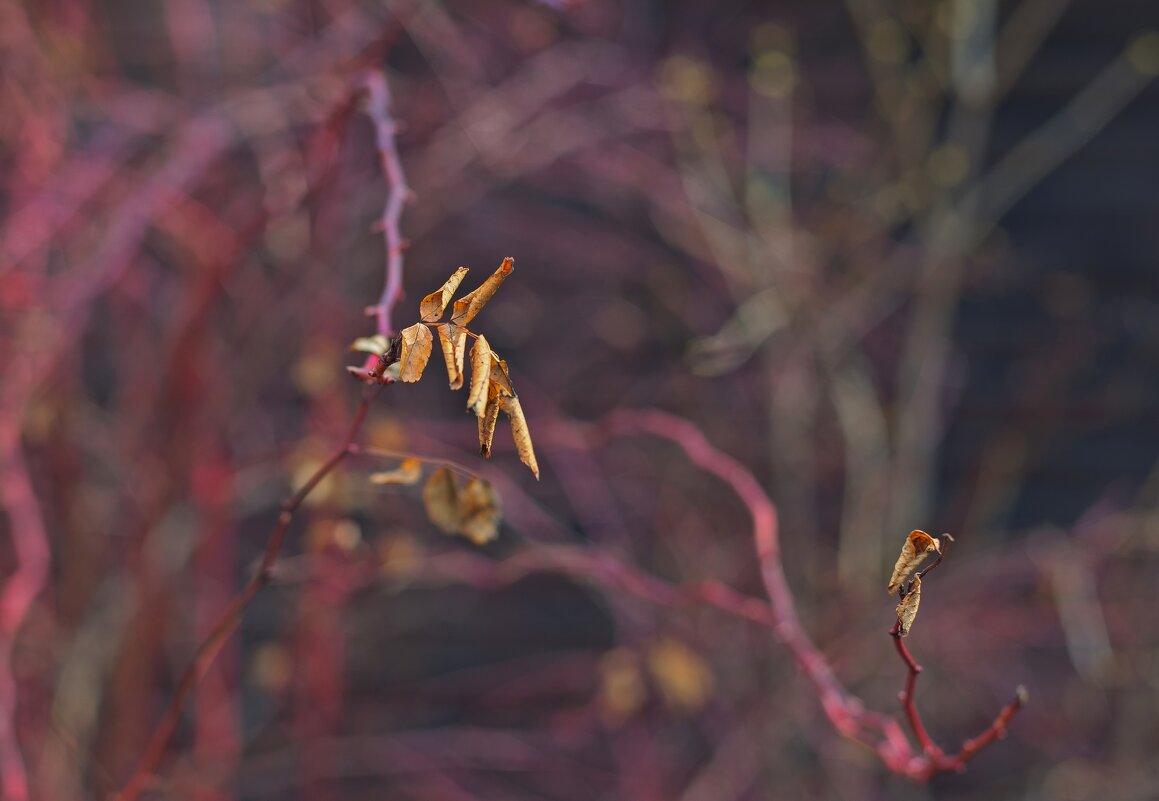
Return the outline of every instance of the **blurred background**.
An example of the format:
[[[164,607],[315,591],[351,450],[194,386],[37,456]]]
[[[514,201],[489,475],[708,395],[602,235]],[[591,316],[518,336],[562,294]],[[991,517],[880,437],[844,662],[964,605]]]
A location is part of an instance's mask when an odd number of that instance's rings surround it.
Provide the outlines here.
[[[1159,795],[1159,622],[1154,614],[1159,553],[1159,194],[1159,6],[1144,0],[849,0],[845,3],[567,0],[161,0],[0,0],[0,769],[7,798],[103,799],[129,777],[195,649],[253,571],[286,496],[341,442],[363,389],[343,371],[383,285],[383,177],[357,76],[382,68],[393,92],[399,154],[414,194],[402,217],[405,297],[393,313],[398,326],[418,321],[417,301],[463,264],[470,289],[510,254],[517,269],[474,325],[508,361],[536,442],[543,479],[534,483],[502,432],[490,463],[477,457],[474,424],[434,363],[421,384],[385,387],[359,441],[463,465],[495,483],[505,511],[499,540],[482,548],[440,533],[424,516],[420,488],[371,486],[366,476],[397,461],[356,456],[318,487],[294,522],[276,572],[193,696],[147,794],[154,798],[465,799],[1148,799]],[[895,605],[883,586],[908,530],[954,533],[955,550],[928,582],[909,646],[925,668],[917,694],[931,736],[948,750],[980,732],[1021,683],[1032,702],[966,772],[915,786],[831,729],[812,690],[769,630],[702,606],[653,604],[577,572],[502,568],[553,548],[608,557],[677,585],[711,578],[763,599],[746,507],[669,443],[649,437],[576,438],[571,422],[652,406],[685,417],[753,473],[779,506],[784,566],[805,626],[844,684],[872,709],[896,716],[905,671],[887,634]]]

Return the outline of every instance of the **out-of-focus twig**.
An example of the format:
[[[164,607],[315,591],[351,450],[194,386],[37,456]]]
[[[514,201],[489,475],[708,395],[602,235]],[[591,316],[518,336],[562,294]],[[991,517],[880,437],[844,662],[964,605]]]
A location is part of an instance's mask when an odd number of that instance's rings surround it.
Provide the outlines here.
[[[385,279],[383,292],[377,304],[367,310],[376,317],[378,333],[389,336],[394,333],[390,317],[392,308],[402,294],[402,264],[404,245],[400,232],[399,223],[403,208],[411,192],[406,182],[395,142],[397,127],[391,116],[391,96],[386,79],[381,71],[368,71],[362,81],[367,94],[366,112],[374,124],[377,149],[388,190],[386,202],[380,220],[386,250]],[[367,370],[376,362],[376,357],[368,360]]]
[[[289,498],[283,501],[277,523],[268,541],[255,574],[225,610],[198,649],[191,663],[183,674],[174,695],[153,734],[137,767],[116,797],[117,801],[134,801],[146,787],[164,756],[188,699],[240,622],[245,610],[253,599],[270,581],[290,523],[296,511],[312,490],[347,457],[357,451],[355,441],[366,419],[371,402],[378,394],[380,387],[367,387],[355,413],[346,436],[340,445]],[[402,245],[397,223],[408,191],[393,140],[395,128],[389,117],[389,97],[384,75],[370,72],[363,83],[370,95],[370,113],[376,125],[378,147],[389,192],[388,202],[383,214],[383,223],[387,244],[386,288],[375,310],[381,331],[389,332],[391,310],[399,295],[402,278]],[[364,370],[372,383],[378,383],[385,361],[375,356]]]
[[[116,801],[134,801],[147,786],[155,770],[163,758],[189,696],[201,681],[218,654],[240,623],[243,613],[258,592],[271,581],[274,564],[280,553],[290,523],[301,504],[317,485],[354,451],[353,444],[364,423],[375,389],[368,389],[355,414],[347,435],[340,446],[314,472],[301,487],[282,503],[277,522],[264,551],[256,572],[239,594],[233,599],[198,649],[191,663],[182,675],[174,694],[137,767],[116,797]]]

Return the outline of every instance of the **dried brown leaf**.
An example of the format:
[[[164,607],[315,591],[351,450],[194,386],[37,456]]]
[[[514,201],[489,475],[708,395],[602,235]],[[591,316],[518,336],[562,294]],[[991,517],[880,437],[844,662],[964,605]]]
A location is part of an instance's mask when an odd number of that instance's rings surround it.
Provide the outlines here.
[[[447,280],[440,289],[424,297],[420,304],[420,319],[424,322],[434,322],[439,320],[469,270],[465,267],[459,267]]]
[[[515,392],[511,383],[506,362],[498,357],[499,356],[492,351],[491,381],[501,390],[501,394],[509,396],[515,396]]]
[[[357,338],[350,346],[350,350],[374,354],[380,356],[386,353],[390,347],[390,342],[389,338],[382,334],[376,334],[370,337]]]
[[[500,409],[509,416],[515,446],[522,462],[527,466],[538,480],[540,475],[529,430],[518,397],[500,397]]]
[[[442,532],[464,536],[477,544],[483,544],[492,540],[497,536],[500,516],[498,495],[490,483],[478,478],[469,478],[463,487],[459,487],[452,472],[447,467],[437,469],[428,479],[423,489],[423,500],[429,518]]]
[[[415,382],[419,380],[429,360],[433,347],[433,338],[428,327],[420,322],[401,330],[401,348],[399,360],[399,380],[406,382]]]
[[[448,374],[450,389],[459,390],[463,384],[463,371],[465,360],[467,334],[465,330],[452,323],[448,323],[438,326],[440,344]]]
[[[480,452],[483,457],[489,459],[491,455],[491,450],[501,402],[501,393],[498,385],[493,381],[489,384],[487,401],[483,413],[478,419]]]
[[[894,593],[897,589],[925,558],[928,553],[940,552],[940,541],[921,530],[913,530],[907,537],[900,554],[895,564],[887,589],[890,594]]]
[[[454,533],[457,529],[459,517],[457,503],[458,492],[452,472],[447,467],[439,467],[429,476],[423,488],[423,499],[428,518],[441,530],[446,533]]]
[[[513,269],[513,258],[507,256],[495,272],[477,289],[457,300],[454,304],[451,319],[456,325],[465,326],[470,322],[494,295],[497,290]]]
[[[370,483],[379,484],[413,485],[417,483],[422,475],[422,460],[412,457],[403,460],[398,467],[393,470],[373,473],[369,477]]]
[[[489,344],[484,336],[480,335],[476,338],[475,343],[471,350],[471,380],[467,404],[467,408],[481,418],[486,406],[492,366],[492,355]]]
[[[921,578],[915,575],[912,589],[902,598],[895,610],[900,623],[899,630],[900,636],[905,636],[909,633],[919,608],[920,600]]]
[[[478,478],[473,477],[468,479],[459,497],[460,501],[459,505],[461,517],[459,532],[477,545],[482,545],[497,538],[500,520],[499,497],[490,483]]]

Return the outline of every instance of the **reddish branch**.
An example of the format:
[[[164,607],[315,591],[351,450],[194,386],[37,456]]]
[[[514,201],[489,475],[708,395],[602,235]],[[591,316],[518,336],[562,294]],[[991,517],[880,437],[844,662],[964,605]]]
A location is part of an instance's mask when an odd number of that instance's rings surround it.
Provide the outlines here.
[[[14,641],[48,573],[49,563],[48,541],[17,433],[13,431],[2,433],[4,441],[0,447],[0,503],[6,511],[16,568],[8,578],[0,595],[0,770],[3,776],[0,788],[7,799],[26,799],[28,795],[27,777],[17,738],[15,708],[17,700],[16,683],[10,665]]]
[[[355,441],[366,419],[371,401],[376,397],[381,387],[367,387],[347,433],[341,444],[296,492],[283,501],[278,519],[253,577],[227,607],[197,651],[182,677],[135,770],[116,797],[116,801],[135,801],[148,785],[165,755],[189,698],[211,667],[222,648],[236,630],[247,607],[272,578],[274,565],[281,551],[289,525],[303,501],[342,461],[358,450]],[[400,294],[402,270],[402,247],[398,231],[398,222],[407,189],[393,140],[394,127],[387,115],[389,98],[384,77],[375,71],[366,77],[364,85],[369,94],[368,113],[375,123],[389,197],[383,216],[383,224],[387,247],[386,287],[375,310],[380,332],[389,333],[391,311]],[[367,377],[377,384],[386,362],[375,356],[365,368]]]
[[[182,676],[166,710],[154,731],[137,768],[116,797],[117,801],[133,801],[144,790],[163,758],[189,697],[210,668],[220,651],[240,624],[243,613],[253,599],[270,581],[290,523],[305,498],[348,456],[355,451],[354,442],[365,420],[373,396],[369,390],[358,407],[348,433],[342,443],[302,486],[282,503],[277,522],[253,577],[231,602],[200,646]]]
[[[921,668],[913,659],[899,635],[900,621],[893,629],[896,647],[910,671],[900,700],[922,750],[916,754],[895,720],[869,711],[839,683],[825,655],[813,643],[801,624],[783,570],[779,549],[776,507],[752,474],[741,463],[712,446],[700,430],[687,420],[656,410],[613,414],[608,425],[613,433],[636,431],[663,437],[679,445],[693,463],[729,485],[746,506],[753,520],[753,536],[765,588],[769,595],[772,628],[814,686],[826,714],[838,732],[849,739],[872,748],[890,771],[924,782],[939,773],[963,769],[967,761],[996,739],[1004,736],[1008,723],[1027,700],[1026,690],[1019,686],[1015,699],[1002,710],[984,733],[964,743],[958,753],[949,757],[932,742],[914,705],[914,685]],[[941,561],[941,556],[920,574],[932,571]]]
[[[1014,700],[1005,706],[986,730],[976,737],[965,742],[956,754],[948,755],[934,743],[927,731],[916,706],[915,697],[916,680],[922,669],[909,651],[901,634],[901,621],[899,617],[890,632],[898,653],[908,669],[905,685],[899,696],[906,717],[922,751],[927,778],[938,773],[963,770],[970,759],[989,744],[1005,736],[1007,726],[1016,713],[1029,700],[1027,690],[1021,684],[1016,690]],[[953,540],[949,534],[943,534],[941,549],[936,560],[917,574],[917,579],[922,579],[941,564]],[[914,586],[912,580],[905,583],[899,590],[899,597],[904,599]]]
[[[363,85],[367,93],[366,113],[373,123],[376,135],[376,144],[388,192],[380,223],[385,243],[385,279],[383,292],[377,304],[367,310],[376,317],[378,333],[389,336],[394,333],[390,319],[392,307],[402,294],[402,266],[405,244],[401,237],[399,223],[403,207],[411,193],[404,175],[395,142],[397,125],[390,115],[392,98],[384,75],[379,71],[370,71],[364,76]],[[374,363],[373,357],[367,365],[368,370]]]

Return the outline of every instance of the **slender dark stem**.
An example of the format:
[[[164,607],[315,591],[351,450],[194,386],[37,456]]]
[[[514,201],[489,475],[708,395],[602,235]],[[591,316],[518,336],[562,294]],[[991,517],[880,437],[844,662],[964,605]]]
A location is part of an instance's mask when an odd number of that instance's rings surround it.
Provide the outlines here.
[[[342,443],[296,492],[283,501],[276,525],[268,541],[257,569],[248,583],[230,603],[199,648],[183,674],[165,712],[157,726],[136,769],[116,796],[114,801],[135,801],[151,779],[165,754],[189,697],[211,667],[222,648],[240,624],[244,611],[256,596],[270,581],[290,523],[295,513],[305,499],[347,456],[356,451],[355,440],[365,421],[371,402],[378,393],[378,388],[366,392],[356,411],[347,434]]]
[[[382,376],[388,364],[388,358],[371,355],[359,375],[373,385],[367,388],[344,441],[301,487],[282,503],[278,519],[254,576],[232,601],[196,652],[192,661],[183,674],[174,695],[156,728],[137,767],[117,796],[115,801],[135,801],[151,779],[167,750],[188,699],[240,623],[244,611],[261,589],[269,583],[274,565],[281,551],[293,515],[310,492],[349,455],[357,450],[354,441],[366,418],[370,403],[388,380]],[[394,142],[395,125],[390,116],[390,93],[384,76],[377,70],[364,75],[362,86],[368,94],[367,113],[375,124],[377,145],[389,194],[381,219],[386,246],[386,274],[384,291],[373,311],[379,333],[391,336],[390,312],[401,294],[404,245],[398,228],[402,209],[409,193]]]
[[[922,669],[909,651],[901,634],[901,621],[899,617],[890,631],[896,650],[908,669],[905,686],[898,696],[907,720],[922,751],[922,760],[911,767],[913,777],[926,780],[939,773],[963,770],[968,762],[984,748],[1005,735],[1008,725],[1015,715],[1028,700],[1027,689],[1021,685],[1016,689],[1015,698],[1000,711],[992,723],[980,735],[965,742],[956,754],[947,755],[929,736],[916,705],[915,692],[917,679]],[[954,538],[948,534],[943,534],[943,544],[936,560],[917,574],[916,578],[920,580],[942,563]],[[904,583],[898,594],[903,599],[913,589],[914,579]]]
[[[378,333],[390,336],[394,334],[391,321],[391,311],[402,293],[402,270],[404,243],[401,236],[399,222],[403,208],[411,193],[402,168],[395,141],[397,126],[391,115],[391,94],[385,77],[380,70],[366,72],[362,83],[368,95],[366,112],[374,125],[381,166],[388,190],[387,198],[380,220],[386,253],[384,289],[377,304],[368,310],[376,316]]]

